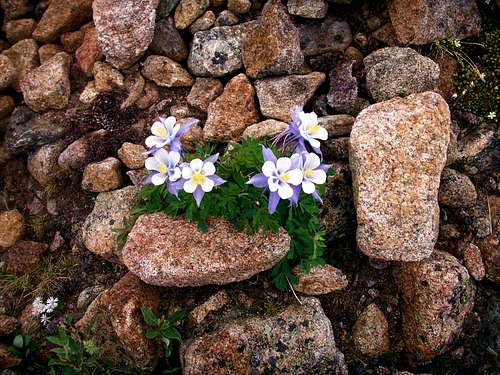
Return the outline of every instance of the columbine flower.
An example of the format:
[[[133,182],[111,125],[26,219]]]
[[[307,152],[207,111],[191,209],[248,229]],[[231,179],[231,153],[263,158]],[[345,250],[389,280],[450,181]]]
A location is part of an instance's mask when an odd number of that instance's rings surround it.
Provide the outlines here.
[[[320,158],[316,154],[303,152],[305,153],[291,155],[293,160],[299,159],[298,165],[302,172],[303,176],[301,185],[294,189],[294,195],[292,198],[292,202],[297,203],[300,193],[300,186],[305,194],[311,194],[316,201],[322,201],[316,190],[316,185],[321,185],[325,183],[327,176],[326,172],[332,165],[321,164]]]
[[[42,314],[40,318],[41,323],[45,325],[50,321],[50,319],[46,314]]]
[[[488,119],[490,119],[492,120],[496,118],[496,114],[495,112],[491,112],[487,115]]]
[[[58,298],[54,297],[49,297],[46,302],[45,308],[45,312],[47,313],[51,313],[57,308],[58,304]]]
[[[189,119],[181,125],[176,123],[176,119],[173,115],[167,118],[161,117],[160,116],[159,121],[154,122],[151,128],[152,136],[147,137],[145,143],[151,150],[145,154],[151,154],[166,146],[171,151],[175,151],[180,152],[182,149],[182,145],[179,138],[188,131],[198,120],[196,119]]]
[[[271,150],[263,146],[263,151],[264,163],[262,167],[262,172],[252,177],[247,183],[259,188],[268,188],[270,192],[269,199],[268,210],[271,215],[275,212],[280,199],[291,199],[294,194],[294,190],[292,186],[297,186],[301,184],[303,177],[302,172],[299,167],[299,161],[284,157],[277,159]]]
[[[292,114],[292,119],[287,129],[286,129],[276,137],[274,142],[276,143],[281,141],[284,147],[296,141],[296,146],[295,150],[298,152],[308,151],[307,146],[310,146],[311,149],[318,154],[321,155],[320,145],[321,145],[319,140],[325,140],[329,137],[327,131],[319,125],[317,116],[314,112],[306,113],[302,110],[302,107],[297,107]]]
[[[46,307],[41,297],[36,297],[32,304],[32,315],[37,316],[38,316],[43,313],[44,313]]]
[[[177,197],[179,189],[183,188],[174,182],[178,181],[181,177],[181,169],[179,164],[181,157],[179,153],[175,151],[168,152],[164,149],[159,149],[153,156],[146,159],[145,166],[151,173],[146,180],[147,184],[161,185],[166,183],[168,191]]]
[[[183,187],[184,191],[188,193],[192,193],[198,206],[199,206],[203,197],[206,192],[210,192],[214,187],[223,184],[225,181],[215,174],[216,170],[214,164],[218,157],[218,153],[208,158],[204,161],[197,159],[192,160],[189,164],[185,164],[182,169]]]

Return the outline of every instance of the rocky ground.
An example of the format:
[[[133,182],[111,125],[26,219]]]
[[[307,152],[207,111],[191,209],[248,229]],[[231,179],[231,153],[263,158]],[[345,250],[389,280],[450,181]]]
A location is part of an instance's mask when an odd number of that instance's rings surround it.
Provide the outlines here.
[[[500,61],[498,20],[499,2],[482,0],[268,0],[0,0],[2,27],[0,41],[0,374],[46,374],[54,345],[46,341],[71,314],[75,320],[67,328],[75,337],[86,330],[84,358],[104,354],[112,360],[111,373],[161,373],[177,366],[184,374],[498,374],[500,349],[500,187],[500,164],[498,68]],[[199,233],[195,225],[158,213],[139,218],[121,251],[114,231],[132,214],[144,176],[144,141],[158,116],[195,117],[202,121],[181,139],[188,150],[207,143],[223,144],[249,137],[268,140],[285,128],[296,105],[317,113],[330,136],[322,152],[335,171],[329,178],[320,217],[327,233],[327,265],[315,267],[307,274],[294,270],[300,279],[293,292],[277,292],[267,270],[287,253],[289,236],[283,231],[275,235],[249,237],[221,219],[210,220],[210,233]],[[142,305],[163,317],[182,307],[189,314],[178,326],[182,337],[168,360],[159,355],[157,343],[145,337]],[[44,325],[32,313],[35,297],[57,296],[59,306]]]

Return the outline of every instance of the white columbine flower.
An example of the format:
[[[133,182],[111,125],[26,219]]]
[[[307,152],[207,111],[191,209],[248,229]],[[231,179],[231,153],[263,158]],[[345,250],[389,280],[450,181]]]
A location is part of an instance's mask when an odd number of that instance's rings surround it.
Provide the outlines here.
[[[494,112],[490,112],[487,116],[488,118],[492,120],[496,118],[496,113]]]
[[[268,186],[271,193],[278,192],[279,197],[284,200],[292,197],[294,193],[293,188],[289,185],[300,185],[303,177],[302,172],[299,168],[292,169],[292,162],[290,158],[286,157],[278,158],[276,162],[270,160],[266,161],[262,167],[262,172],[267,179]]]
[[[183,186],[184,191],[188,193],[192,193],[199,187],[205,192],[209,192],[213,189],[214,185],[214,181],[207,177],[214,175],[216,170],[214,164],[209,161],[203,161],[200,159],[194,159],[187,165],[183,167],[182,172],[182,178],[186,180]]]
[[[180,129],[180,125],[176,123],[176,118],[172,116],[167,117],[169,118],[160,117],[158,121],[154,122],[152,126],[151,131],[153,135],[146,138],[145,143],[150,148],[154,147],[159,148],[170,145],[170,143],[174,141]]]
[[[320,148],[320,142],[317,140],[328,140],[328,135],[327,130],[319,125],[317,116],[315,112],[307,113],[302,111],[298,115],[300,122],[299,127],[299,131],[301,135],[313,148],[318,149]]]
[[[148,170],[152,171],[151,178],[151,182],[155,185],[161,185],[167,181],[173,182],[179,180],[181,176],[181,171],[178,165],[181,157],[179,153],[175,151],[168,152],[164,149],[159,149],[153,156],[146,159],[145,166]]]
[[[58,304],[58,298],[54,297],[49,297],[46,302],[45,312],[47,313],[51,313],[57,308]]]
[[[302,171],[303,171],[302,189],[306,194],[313,194],[316,190],[316,185],[323,185],[326,181],[327,175],[324,169],[321,165],[321,161],[318,155],[312,153],[308,153],[303,155]]]

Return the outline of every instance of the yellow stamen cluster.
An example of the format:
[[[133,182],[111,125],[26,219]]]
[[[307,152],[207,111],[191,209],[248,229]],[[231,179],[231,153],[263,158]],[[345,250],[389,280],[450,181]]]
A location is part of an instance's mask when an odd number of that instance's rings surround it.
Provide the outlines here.
[[[194,184],[199,185],[204,181],[206,177],[202,174],[200,172],[196,172],[192,175],[191,179]]]

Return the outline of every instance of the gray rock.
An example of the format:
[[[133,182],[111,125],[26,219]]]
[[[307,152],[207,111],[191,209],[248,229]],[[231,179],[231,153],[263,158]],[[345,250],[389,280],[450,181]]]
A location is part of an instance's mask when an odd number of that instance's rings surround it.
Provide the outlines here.
[[[301,25],[299,29],[301,49],[306,57],[314,56],[330,52],[343,51],[349,46],[352,40],[352,35],[350,27],[348,23],[337,18],[333,17],[328,17],[323,21]]]
[[[249,27],[249,22],[243,25],[216,27],[210,30],[197,32],[194,36],[191,47],[188,59],[188,66],[190,71],[196,76],[209,77],[221,77],[232,73],[243,68],[242,51],[243,36]]]
[[[311,18],[315,19],[320,18],[324,18],[328,10],[328,4],[323,0],[289,0],[287,3],[288,12],[293,15],[302,17],[307,18]]]
[[[27,168],[30,173],[41,186],[46,186],[58,176],[61,171],[58,162],[58,158],[63,149],[63,144],[60,142],[40,146],[29,158]]]
[[[153,39],[149,47],[150,51],[154,54],[166,56],[178,62],[185,60],[188,55],[188,49],[183,39],[175,27],[172,17],[167,17],[156,22]]]
[[[277,119],[286,122],[290,121],[292,112],[296,106],[305,105],[312,97],[318,88],[324,81],[326,77],[324,73],[318,72],[313,72],[306,75],[293,75],[281,77],[262,79],[255,81],[255,87],[259,101],[262,114],[267,117]]]
[[[347,375],[347,368],[343,355],[335,346],[331,324],[322,309],[319,300],[313,297],[302,298],[302,305],[295,303],[268,317],[251,317],[244,319],[228,321],[217,330],[195,337],[181,345],[181,360],[183,373],[187,375],[202,374],[213,374],[221,372],[221,360],[224,365],[224,373],[233,374],[246,374],[270,371],[300,375],[311,374],[324,375],[328,374]]]
[[[223,10],[218,16],[215,22],[215,26],[231,26],[235,25],[239,23],[239,18],[233,13],[227,10]]]
[[[387,47],[373,52],[364,59],[365,68],[367,72],[366,77],[367,87],[373,99],[378,102],[390,99],[397,96],[405,96],[416,93],[432,90],[436,90],[438,86],[440,72],[439,65],[430,59],[419,54],[411,48]]]
[[[455,208],[461,208],[470,207],[474,205],[477,199],[477,195],[474,184],[472,182],[469,177],[450,168],[445,168],[442,173],[438,199],[440,204]]]
[[[330,89],[327,96],[328,103],[332,109],[338,112],[345,113],[351,113],[355,111],[357,103],[358,95],[357,79],[352,74],[352,70],[354,63],[353,61],[347,61],[336,67],[330,74]]]
[[[80,292],[78,296],[77,303],[77,309],[81,311],[86,310],[91,303],[106,289],[103,285],[95,285],[86,288]]]
[[[358,318],[353,328],[353,340],[356,350],[366,357],[375,358],[382,356],[390,350],[390,345],[387,319],[383,313],[376,304],[370,304],[361,314]]]

